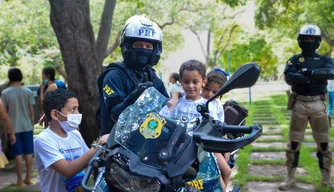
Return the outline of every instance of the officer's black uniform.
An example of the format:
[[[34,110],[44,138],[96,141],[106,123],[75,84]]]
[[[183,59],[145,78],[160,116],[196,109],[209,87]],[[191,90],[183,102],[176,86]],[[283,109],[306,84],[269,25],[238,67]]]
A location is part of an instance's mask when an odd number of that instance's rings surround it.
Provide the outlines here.
[[[309,70],[326,69],[330,69],[328,68],[334,69],[334,64],[330,57],[320,55],[316,53],[311,54],[313,55],[307,55],[299,54],[295,55],[288,60],[284,73],[286,82],[291,85],[292,91],[300,95],[309,96],[324,95],[326,91],[327,81],[328,77],[324,75],[313,76],[305,74],[302,74],[302,68],[306,68]]]
[[[109,133],[117,120],[119,115],[127,106],[133,103],[128,97],[138,86],[139,83],[143,81],[144,76],[144,72],[139,72],[132,69],[126,67],[124,63],[117,63],[118,67],[113,67],[107,73],[103,79],[102,90],[100,93],[101,122],[101,128],[100,133],[101,135]],[[157,77],[153,68],[149,68],[147,72],[148,77],[148,81],[153,82],[153,86],[161,93],[168,98],[169,97],[162,80]]]
[[[280,189],[286,190],[295,185],[295,171],[298,166],[298,162],[301,144],[304,139],[304,134],[307,124],[310,123],[313,137],[317,145],[317,155],[319,162],[319,167],[323,175],[323,180],[327,181],[330,174],[332,160],[332,156],[329,145],[329,127],[325,99],[327,79],[333,79],[334,66],[333,62],[329,57],[320,55],[314,52],[311,54],[301,54],[295,55],[288,60],[286,66],[284,73],[286,82],[291,86],[293,92],[289,99],[292,104],[290,107],[291,111],[291,115],[288,147],[286,151],[286,163],[288,170],[288,179],[280,185]]]

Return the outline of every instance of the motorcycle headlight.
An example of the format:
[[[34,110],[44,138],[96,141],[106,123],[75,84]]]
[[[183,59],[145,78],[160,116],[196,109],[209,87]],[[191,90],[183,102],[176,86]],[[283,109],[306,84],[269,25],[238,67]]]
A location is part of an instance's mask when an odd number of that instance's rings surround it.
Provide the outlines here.
[[[139,176],[132,175],[122,168],[118,163],[114,162],[110,165],[110,167],[109,171],[110,171],[109,183],[112,183],[113,187],[115,187],[122,190],[130,192],[159,192],[161,187],[158,181],[152,178],[139,177]]]

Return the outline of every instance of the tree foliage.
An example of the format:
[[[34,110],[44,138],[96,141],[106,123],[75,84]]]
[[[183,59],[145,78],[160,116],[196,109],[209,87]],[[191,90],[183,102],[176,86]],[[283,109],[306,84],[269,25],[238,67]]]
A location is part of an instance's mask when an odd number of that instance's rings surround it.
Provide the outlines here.
[[[247,0],[219,0],[222,2],[228,5],[233,8],[241,5],[245,5]]]
[[[81,0],[71,1],[67,0],[47,1],[10,0],[2,2],[0,8],[0,61],[1,65],[24,67],[25,71],[29,78],[29,83],[40,83],[41,68],[45,66],[53,66],[52,57],[57,57],[64,62],[64,66],[68,76],[68,87],[77,94],[84,117],[81,129],[85,140],[88,144],[96,137],[95,112],[98,106],[98,95],[96,80],[102,69],[102,64],[121,60],[119,45],[119,35],[127,18],[136,14],[144,14],[153,19],[160,25],[163,31],[163,48],[162,61],[170,53],[182,47],[183,39],[181,31],[185,28],[192,30],[195,34],[206,33],[209,40],[207,45],[202,45],[204,53],[210,66],[220,60],[224,60],[229,43],[233,41],[236,46],[230,46],[233,54],[247,55],[237,60],[233,61],[233,65],[237,65],[254,60],[264,64],[271,63],[275,60],[269,57],[271,47],[259,39],[254,39],[250,47],[262,46],[261,51],[248,51],[246,45],[236,41],[235,34],[244,33],[235,21],[235,17],[243,11],[239,7],[246,4],[247,0],[216,0],[204,1],[183,0],[177,1],[163,0],[159,1],[139,0],[122,0],[118,1],[112,0]],[[266,62],[262,62],[261,57],[267,58]],[[233,58],[238,57],[232,54]],[[271,71],[270,66],[267,71]]]
[[[334,45],[334,11],[333,13],[334,5],[334,1],[330,0],[315,1],[311,0],[257,0],[258,8],[256,12],[256,25],[261,29],[265,29],[280,30],[279,38],[283,36],[287,36],[295,39],[299,30],[301,26],[307,23],[314,24],[320,27],[322,31],[322,38],[327,45],[321,46],[320,52],[328,55],[332,54]]]
[[[182,24],[185,28],[190,30],[194,34],[195,34],[201,46],[202,52],[206,59],[205,63],[209,66],[216,63],[222,54],[223,54],[232,38],[236,30],[238,25],[235,20],[236,17],[243,12],[243,10],[233,9],[231,8],[243,3],[245,1],[215,1],[211,1],[196,3],[193,7],[193,11],[188,12],[188,18],[193,18],[190,20],[185,20]],[[206,34],[207,40],[205,44],[199,35],[204,33]]]
[[[41,82],[41,69],[45,66],[49,66],[48,59],[49,59],[59,53],[57,46],[57,42],[51,27],[48,17],[49,13],[48,4],[46,1],[34,1],[12,0],[2,2],[0,6],[0,65],[2,72],[0,75],[1,79],[6,79],[7,66],[17,66],[23,68],[24,80],[26,84],[36,84]]]
[[[245,42],[234,45],[230,50],[230,64],[232,72],[236,70],[240,66],[249,62],[254,62],[258,63],[261,68],[261,77],[266,77],[268,78],[277,73],[277,67],[276,67],[278,59],[273,53],[271,45],[267,43],[263,36],[258,35],[260,36],[256,37],[251,37]],[[221,59],[222,60],[223,68],[227,69],[228,59],[228,52],[225,52]]]
[[[11,0],[11,1],[1,3],[0,10],[0,64],[8,64],[13,66],[18,65],[18,60],[23,56],[31,55],[32,56],[42,54],[44,50],[55,45],[56,44],[56,40],[53,35],[53,31],[50,27],[49,21],[47,18],[49,10],[44,8],[48,4],[44,1],[36,3],[31,3],[28,1]]]

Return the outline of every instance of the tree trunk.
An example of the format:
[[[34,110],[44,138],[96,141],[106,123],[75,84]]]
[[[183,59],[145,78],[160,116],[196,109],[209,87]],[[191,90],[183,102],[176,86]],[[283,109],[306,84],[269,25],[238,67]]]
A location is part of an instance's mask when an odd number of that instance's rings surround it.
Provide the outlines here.
[[[96,46],[98,57],[98,63],[101,63],[102,65],[104,58],[105,60],[106,55],[109,55],[110,53],[107,54],[107,48],[109,39],[111,32],[112,23],[113,15],[113,11],[115,7],[116,3],[116,0],[106,0],[104,7],[104,8],[101,19],[99,32],[98,35]]]
[[[206,67],[209,67],[210,61],[211,51],[210,53],[211,45],[211,30],[208,30],[207,35],[207,45],[206,49],[207,47],[206,54],[207,52],[206,59],[206,63],[204,63],[208,66]]]
[[[68,78],[68,88],[76,94],[78,98],[80,106],[80,112],[84,115],[80,127],[80,131],[85,141],[88,146],[97,138],[99,134],[97,129],[95,117],[96,111],[98,107],[98,100],[99,96],[97,86],[97,80],[98,76],[102,71],[102,65],[98,63],[98,59],[97,55],[93,29],[90,20],[89,0],[49,0],[51,8],[50,15],[51,24],[57,37],[64,63]]]

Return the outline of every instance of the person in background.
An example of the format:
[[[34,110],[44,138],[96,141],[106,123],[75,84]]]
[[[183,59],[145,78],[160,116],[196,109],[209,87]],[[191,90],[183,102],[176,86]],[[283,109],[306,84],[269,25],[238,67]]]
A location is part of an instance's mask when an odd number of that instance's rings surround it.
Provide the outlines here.
[[[6,112],[5,108],[3,106],[1,99],[0,100],[0,122],[1,120],[4,124],[4,125],[6,136],[9,135],[9,139],[11,144],[13,145],[16,141],[16,138],[14,129],[11,123],[11,121],[7,113]],[[0,169],[5,167],[5,165],[9,163],[5,155],[2,150],[1,142],[2,142],[0,138]]]
[[[15,185],[20,186],[24,186],[24,184],[30,185],[34,182],[31,180],[32,164],[33,144],[34,114],[33,106],[35,103],[32,90],[22,86],[22,81],[23,77],[22,73],[20,69],[14,67],[9,69],[8,75],[10,86],[4,90],[1,95],[1,99],[6,110],[10,118],[13,125],[15,131],[16,141],[11,147],[11,152],[15,159],[16,166],[17,180]],[[22,174],[22,155],[24,156],[26,167],[26,175],[23,181]]]
[[[296,186],[296,179],[295,175],[298,164],[301,145],[304,139],[305,130],[308,123],[311,125],[313,137],[317,145],[317,154],[319,167],[322,177],[321,184],[334,189],[334,184],[331,179],[332,155],[330,143],[329,128],[329,123],[325,100],[326,88],[328,79],[333,79],[334,75],[332,72],[334,68],[334,63],[329,57],[316,53],[316,49],[320,46],[321,40],[321,32],[319,27],[315,25],[305,24],[300,30],[297,38],[299,46],[302,50],[301,54],[294,55],[286,62],[286,66],[284,72],[286,83],[291,86],[292,92],[289,96],[288,103],[288,109],[291,110],[291,115],[289,131],[289,141],[287,146],[286,155],[287,176],[286,180],[279,185],[279,190],[288,190]]]
[[[54,57],[53,59],[56,66],[56,71],[64,78],[65,82],[68,82],[67,76],[66,72],[62,69],[62,66],[60,62],[57,57]]]
[[[46,92],[57,89],[58,88],[62,88],[67,89],[65,83],[61,80],[55,79],[55,70],[51,67],[47,67],[42,70],[42,79],[43,81],[38,92],[39,92],[40,102],[43,103],[44,95]]]
[[[1,144],[2,150],[6,155],[9,155],[10,147],[8,144],[8,136],[6,131],[6,127],[5,129],[3,122],[0,121],[0,138],[2,142]],[[8,81],[6,81],[6,82],[0,85],[0,98],[1,96],[2,91],[10,86],[10,82]]]
[[[334,80],[330,79],[326,82],[328,82],[327,86],[328,98],[328,115],[331,116],[332,116],[333,107],[334,101]]]
[[[177,73],[172,73],[169,78],[169,82],[172,84],[169,87],[168,91],[171,99],[168,101],[169,109],[172,110],[173,110],[173,107],[175,107],[177,103],[179,98],[180,98],[184,95],[184,91],[182,87],[179,83],[179,74]]]
[[[54,90],[60,88],[67,89],[66,85],[65,84],[62,80],[55,79],[55,70],[51,67],[47,67],[42,70],[42,79],[43,81],[37,93],[39,97],[39,107],[40,115],[39,113],[40,118],[39,120],[39,124],[42,125],[44,121],[44,126],[47,127],[45,117],[42,111],[43,107],[43,102],[45,93],[50,92],[48,91]]]
[[[169,81],[171,84],[169,91],[170,98],[173,99],[178,99],[184,95],[184,92],[182,87],[179,82],[179,74],[177,73],[172,73],[169,78]]]

